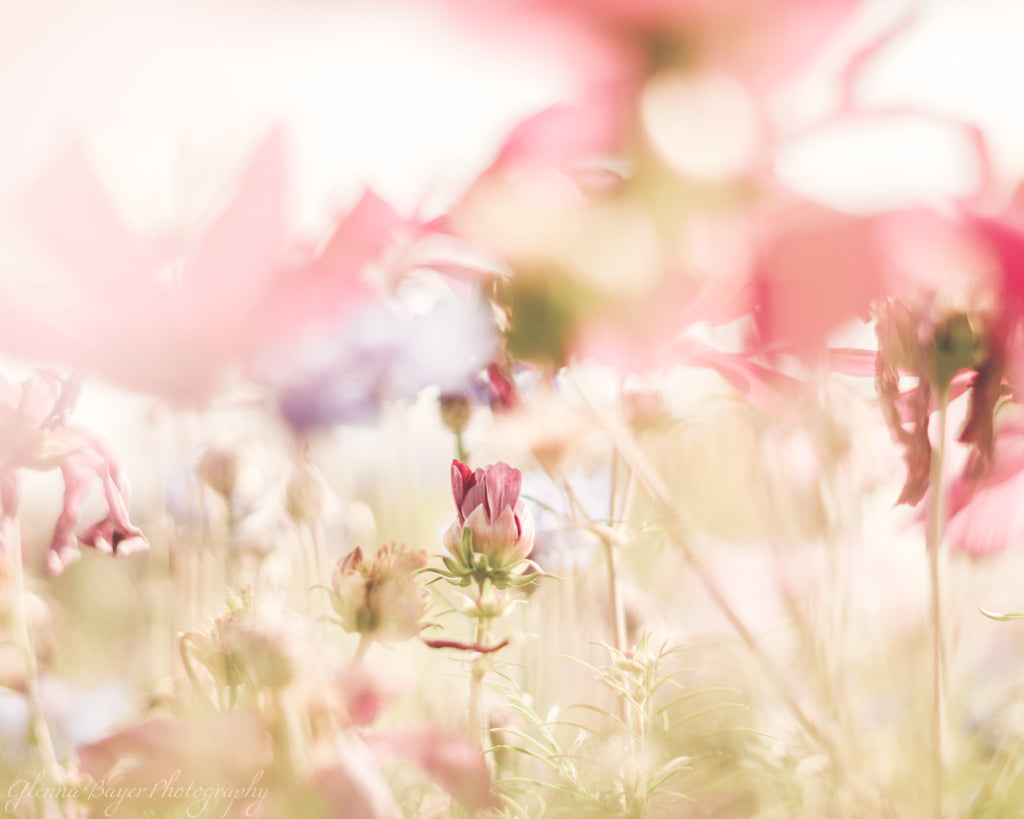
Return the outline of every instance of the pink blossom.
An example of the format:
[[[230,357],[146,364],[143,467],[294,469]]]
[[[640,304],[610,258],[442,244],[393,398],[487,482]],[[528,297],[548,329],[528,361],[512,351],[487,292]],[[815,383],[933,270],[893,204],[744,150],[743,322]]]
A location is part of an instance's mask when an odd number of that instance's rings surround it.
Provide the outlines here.
[[[464,528],[471,532],[473,551],[487,556],[492,566],[507,565],[529,557],[534,545],[534,526],[532,518],[520,496],[522,476],[520,471],[502,462],[472,471],[466,464],[454,459],[451,468],[452,491],[457,511],[457,518],[446,532],[444,538],[446,548],[455,557],[459,557]]]
[[[26,194],[23,211],[30,232],[63,275],[60,297],[37,303],[17,291],[4,292],[0,310],[0,349],[34,361],[45,361],[93,373],[122,386],[183,402],[201,401],[217,388],[232,367],[243,365],[273,341],[304,331],[310,324],[335,318],[351,303],[366,292],[358,277],[366,262],[392,241],[403,220],[369,191],[342,220],[321,254],[295,265],[286,255],[285,212],[285,148],[282,134],[275,130],[260,144],[231,201],[186,254],[162,252],[123,225],[109,197],[78,146],[69,147]]]

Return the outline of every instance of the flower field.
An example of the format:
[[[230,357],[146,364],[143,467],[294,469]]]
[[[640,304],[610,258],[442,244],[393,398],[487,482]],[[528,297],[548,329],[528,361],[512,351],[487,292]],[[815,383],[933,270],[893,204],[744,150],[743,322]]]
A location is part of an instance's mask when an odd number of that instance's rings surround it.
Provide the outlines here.
[[[1024,490],[1024,121],[1009,97],[1008,79],[1024,68],[1024,13],[1010,0],[386,0],[46,2],[10,9],[0,37],[0,96],[10,117],[0,153],[0,812],[15,817],[303,817],[329,819],[604,817],[784,818],[1024,817]]]

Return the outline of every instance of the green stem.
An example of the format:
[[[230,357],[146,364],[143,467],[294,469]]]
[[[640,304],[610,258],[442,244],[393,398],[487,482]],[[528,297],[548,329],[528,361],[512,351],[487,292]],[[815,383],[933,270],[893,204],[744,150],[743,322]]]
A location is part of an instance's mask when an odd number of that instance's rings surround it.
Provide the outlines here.
[[[938,819],[943,816],[944,766],[944,694],[943,690],[944,664],[944,642],[941,597],[940,552],[943,535],[944,511],[944,488],[942,479],[947,419],[947,397],[943,392],[939,397],[937,420],[936,442],[930,463],[929,476],[930,496],[928,502],[926,533],[926,548],[929,560],[930,600],[930,615],[932,630],[932,670],[931,755],[934,816]]]
[[[469,458],[468,451],[465,446],[463,436],[460,430],[454,433],[455,437],[457,456],[458,460],[464,463],[468,463]]]

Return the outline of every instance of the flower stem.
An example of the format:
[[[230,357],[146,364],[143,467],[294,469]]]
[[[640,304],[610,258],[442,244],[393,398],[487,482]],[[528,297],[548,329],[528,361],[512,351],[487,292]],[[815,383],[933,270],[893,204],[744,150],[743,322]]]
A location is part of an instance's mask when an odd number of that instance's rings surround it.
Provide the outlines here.
[[[482,685],[486,670],[483,662],[486,655],[480,654],[473,661],[471,667],[470,690],[468,722],[468,730],[471,740],[479,742],[482,749],[484,748],[484,727],[486,723],[482,700]],[[475,644],[482,645],[489,630],[485,623],[485,618],[479,618],[476,623]]]
[[[455,437],[457,458],[464,463],[468,462],[469,458],[468,451],[465,446],[463,436],[460,430],[454,433]]]
[[[353,657],[353,663],[357,665],[362,663],[369,649],[373,642],[373,637],[365,633],[361,633],[357,647]]]
[[[805,712],[795,698],[785,677],[730,603],[713,573],[700,559],[689,542],[686,529],[667,487],[628,429],[613,419],[601,408],[578,378],[575,387],[600,423],[610,435],[623,461],[632,471],[640,487],[650,499],[662,521],[669,539],[680,551],[713,603],[719,609],[774,683],[793,715],[807,733],[830,757],[838,773],[842,760],[839,748]]]
[[[932,670],[931,755],[934,816],[939,819],[943,816],[944,766],[944,705],[943,678],[945,673],[943,624],[941,598],[940,551],[943,536],[944,506],[944,491],[942,479],[947,419],[947,395],[940,392],[937,416],[936,441],[929,468],[929,484],[930,494],[928,502],[926,533],[926,546],[929,562],[930,598],[930,615],[932,631]]]
[[[9,474],[0,479],[6,484],[3,495],[5,502],[0,527],[0,536],[6,546],[9,570],[12,626],[12,636],[22,656],[25,670],[25,689],[30,715],[30,727],[49,782],[58,786],[63,782],[63,772],[57,758],[42,706],[39,688],[39,671],[27,616],[27,593],[24,574],[23,557],[20,530],[17,520],[17,489],[15,475]]]
[[[612,635],[614,648],[623,653],[627,647],[626,624],[621,592],[620,567],[618,544],[613,536],[614,530],[603,527],[597,534],[604,548],[607,571]],[[586,512],[568,479],[563,479],[563,485],[571,506],[581,518],[588,520]],[[611,502],[614,503],[614,495]],[[611,520],[610,525],[615,523]]]

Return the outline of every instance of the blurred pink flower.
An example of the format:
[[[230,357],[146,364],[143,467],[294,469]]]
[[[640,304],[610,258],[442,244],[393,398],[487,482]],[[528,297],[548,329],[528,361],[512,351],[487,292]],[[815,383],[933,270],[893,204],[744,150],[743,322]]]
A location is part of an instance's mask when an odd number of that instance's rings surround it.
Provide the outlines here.
[[[492,788],[492,778],[481,749],[468,739],[434,724],[427,723],[400,726],[383,733],[364,737],[368,746],[379,753],[400,757],[412,761],[441,785],[463,808],[471,813],[498,808],[499,802]]]
[[[534,528],[533,519],[520,496],[522,476],[519,470],[501,462],[473,471],[465,464],[453,459],[451,470],[452,490],[457,510],[457,518],[444,535],[445,546],[454,557],[459,558],[464,528],[472,532],[472,551],[486,555],[492,567],[507,566],[529,557],[534,545]]]
[[[94,373],[116,384],[181,402],[196,402],[208,397],[232,367],[242,365],[272,341],[299,333],[313,323],[332,319],[366,292],[358,277],[365,263],[390,242],[404,222],[380,199],[369,191],[341,221],[320,255],[298,266],[286,259],[285,212],[285,156],[283,135],[275,130],[262,142],[228,205],[188,252],[178,258],[159,253],[122,223],[79,146],[69,147],[27,193],[23,210],[30,230],[63,273],[61,296],[39,304],[8,287],[0,304],[0,349],[33,361],[45,361]]]
[[[974,557],[984,557],[1000,553],[1013,544],[1019,544],[1024,537],[1024,512],[1019,501],[1024,485],[1024,423],[1016,420],[1003,424],[998,430],[992,463],[986,467],[979,452],[972,453],[963,471],[950,483],[948,519],[946,536],[951,548]]]
[[[4,514],[13,516],[16,512],[15,472],[22,468],[39,471],[60,468],[64,481],[64,498],[46,559],[46,570],[56,575],[79,555],[77,545],[79,541],[113,555],[125,555],[148,547],[145,537],[130,521],[128,512],[129,488],[117,458],[107,442],[90,431],[69,423],[78,389],[78,382],[62,380],[53,375],[41,374],[25,380],[19,390],[0,376],[0,475],[9,489],[4,498]],[[78,532],[82,505],[98,479],[101,486],[106,517]]]

